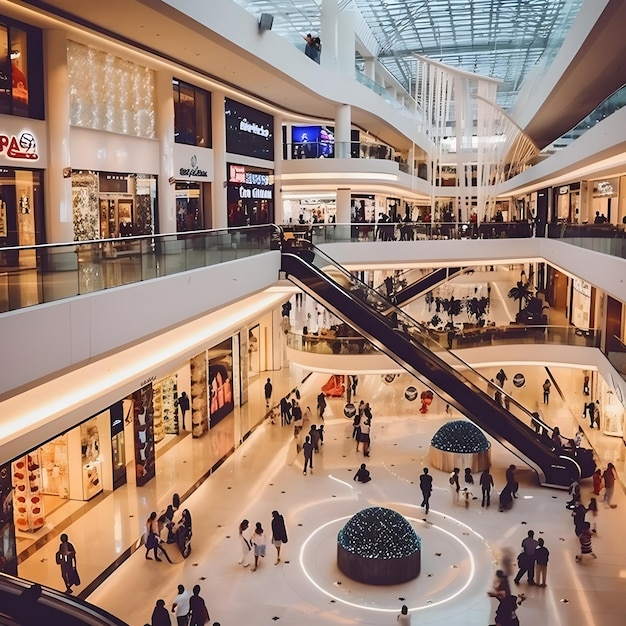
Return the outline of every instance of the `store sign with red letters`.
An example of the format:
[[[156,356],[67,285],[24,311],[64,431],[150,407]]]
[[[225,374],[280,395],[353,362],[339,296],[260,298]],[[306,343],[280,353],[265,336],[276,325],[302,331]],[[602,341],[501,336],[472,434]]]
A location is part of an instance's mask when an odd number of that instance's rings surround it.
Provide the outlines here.
[[[22,160],[35,161],[39,159],[37,148],[37,142],[34,136],[29,132],[22,132],[19,136],[0,133],[0,156],[4,156],[9,159],[16,160]]]

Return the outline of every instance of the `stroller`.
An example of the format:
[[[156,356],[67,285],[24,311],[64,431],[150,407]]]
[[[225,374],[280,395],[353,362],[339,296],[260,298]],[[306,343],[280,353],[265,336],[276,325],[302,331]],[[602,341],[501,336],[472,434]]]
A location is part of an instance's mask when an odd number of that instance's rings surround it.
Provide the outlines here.
[[[190,512],[185,508],[182,513],[181,521],[175,532],[175,541],[183,557],[187,558],[191,552],[192,526]]]

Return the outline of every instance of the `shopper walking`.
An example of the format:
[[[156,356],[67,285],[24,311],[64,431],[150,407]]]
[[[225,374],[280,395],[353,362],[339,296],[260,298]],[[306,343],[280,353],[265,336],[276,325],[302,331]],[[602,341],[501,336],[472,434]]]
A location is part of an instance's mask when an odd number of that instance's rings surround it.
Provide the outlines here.
[[[603,477],[605,488],[604,500],[608,507],[616,509],[617,505],[613,504],[612,501],[614,491],[614,487],[616,478],[616,473],[614,465],[612,463],[608,463],[607,468],[604,472],[602,477]]]
[[[165,605],[165,600],[159,598],[156,602],[155,607],[152,614],[151,621],[151,626],[171,626],[171,618],[169,613]]]
[[[479,481],[481,487],[482,493],[482,507],[490,507],[490,492],[494,485],[493,477],[490,473],[488,468],[481,473]]]
[[[291,404],[286,396],[280,399],[281,426],[289,425],[291,422]]]
[[[187,412],[190,408],[190,402],[189,398],[184,390],[177,400],[179,410],[180,408],[181,415],[182,429],[184,430],[186,429],[185,424],[185,416]]]
[[[601,491],[603,487],[603,483],[602,470],[598,467],[594,472],[592,477],[593,481],[593,492],[595,496],[599,496]]]
[[[453,471],[449,477],[449,482],[451,491],[452,499],[452,504],[457,504],[459,501],[460,484],[459,483],[459,475],[460,469],[455,467]]]
[[[428,468],[424,468],[421,476],[420,477],[420,488],[423,497],[422,502],[420,506],[424,508],[427,515],[429,512],[429,503],[430,497],[432,493],[432,484],[433,480],[429,472]]]
[[[549,550],[545,547],[543,538],[538,538],[538,545],[535,551],[535,566],[536,582],[537,586],[546,587],[547,567],[549,559]]]
[[[200,596],[201,586],[196,584],[193,588],[193,593],[189,600],[190,613],[189,626],[203,626],[209,622],[210,618],[209,612],[204,599]]]
[[[266,410],[270,408],[273,388],[271,381],[272,380],[268,377],[266,382],[264,386],[264,393],[266,406]]]
[[[575,559],[577,563],[583,563],[583,556],[590,554],[595,560],[597,557],[592,548],[592,541],[591,526],[589,522],[585,522],[582,531],[579,536],[580,554],[576,555]]]
[[[505,473],[506,481],[506,486],[508,487],[513,498],[518,498],[517,493],[519,488],[519,484],[516,480],[515,476],[516,466],[513,464],[511,464]]]
[[[60,545],[56,555],[56,563],[60,565],[61,575],[66,587],[66,594],[73,594],[72,586],[79,586],[81,583],[79,575],[77,571],[76,556],[76,551],[73,545],[69,542],[68,535],[64,533],[60,537]]]
[[[162,560],[158,555],[159,550],[171,564],[172,562],[167,552],[161,544],[159,525],[157,517],[157,513],[153,511],[146,521],[144,539],[146,548],[145,559],[152,559],[149,555],[150,550],[153,550],[154,558],[155,560],[160,562]]]
[[[518,556],[518,563],[519,569],[514,579],[514,583],[518,584],[524,574],[527,574],[527,580],[529,585],[535,585],[534,577],[535,559],[535,552],[539,544],[534,538],[534,531],[529,529],[527,536],[521,543],[522,551]]]
[[[319,432],[315,424],[312,424],[310,428],[309,435],[313,448],[315,452],[319,452],[319,448],[320,436]]]
[[[178,587],[178,593],[173,602],[171,612],[175,614],[178,626],[188,626],[190,609],[190,594],[183,585],[179,584]]]
[[[317,397],[317,412],[319,417],[323,420],[324,418],[324,413],[327,405],[325,395],[323,392],[320,392]]]
[[[549,379],[545,379],[544,383],[543,384],[543,403],[547,405],[549,403],[549,399],[551,387],[551,382]]]
[[[360,406],[359,409],[355,415],[353,419],[353,427],[352,438],[358,441],[358,434],[360,430],[361,419],[362,417],[362,411]],[[364,402],[362,400],[360,404],[364,406]]]
[[[363,443],[363,453],[365,457],[369,457],[370,437],[370,433],[371,423],[369,419],[365,419],[360,426],[360,430],[357,442],[357,452],[359,448],[359,443]]]
[[[309,435],[307,435],[304,443],[302,446],[304,457],[304,466],[303,475],[307,475],[307,467],[311,467],[310,468],[311,473],[313,473],[313,452],[314,448]]]
[[[252,543],[254,547],[254,566],[251,571],[257,571],[259,560],[258,562],[259,557],[265,557],[266,547],[266,539],[264,531],[260,522],[256,522],[255,529],[252,535]]]
[[[586,522],[585,518],[587,511],[586,507],[579,501],[574,505],[571,515],[573,519],[575,533],[578,538],[581,533]]]
[[[248,519],[243,519],[239,526],[239,534],[242,554],[242,558],[237,562],[244,567],[248,567],[250,564],[249,560],[252,548],[251,539],[251,532]]]
[[[278,511],[274,510],[272,513],[272,520],[271,524],[272,534],[272,541],[277,553],[275,564],[281,563],[280,553],[282,544],[287,543],[288,539],[283,516]]]

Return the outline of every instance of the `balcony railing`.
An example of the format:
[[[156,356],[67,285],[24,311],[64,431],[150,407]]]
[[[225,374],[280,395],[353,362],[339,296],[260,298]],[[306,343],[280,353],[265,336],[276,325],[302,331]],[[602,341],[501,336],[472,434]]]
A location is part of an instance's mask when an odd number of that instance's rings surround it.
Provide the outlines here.
[[[600,348],[601,332],[595,328],[586,332],[571,326],[529,326],[512,324],[508,326],[489,326],[455,334],[449,344],[447,331],[428,330],[435,342],[443,345],[450,345],[451,349],[457,349],[486,346],[532,344],[569,345],[574,346]],[[291,331],[287,337],[287,345],[292,349],[319,354],[352,355],[381,353],[366,339],[359,336],[336,336],[334,329],[325,329],[316,334]],[[624,355],[626,362],[626,347]]]
[[[271,234],[278,231],[271,225],[237,228],[79,242],[8,248],[0,248],[0,313],[12,310],[174,274],[251,256],[271,249]]]

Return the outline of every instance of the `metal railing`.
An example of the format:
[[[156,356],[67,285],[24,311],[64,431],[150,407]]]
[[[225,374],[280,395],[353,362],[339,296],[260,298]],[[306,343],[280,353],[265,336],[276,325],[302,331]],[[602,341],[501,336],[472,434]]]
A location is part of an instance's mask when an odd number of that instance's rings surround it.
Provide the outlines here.
[[[512,324],[508,326],[490,326],[473,329],[467,332],[458,332],[448,339],[448,332],[428,329],[428,334],[439,344],[447,344],[451,350],[458,349],[485,346],[533,344],[570,345],[574,346],[600,348],[601,332],[596,329],[584,331],[574,327],[548,326],[528,326]],[[287,344],[291,349],[320,354],[342,354],[347,355],[380,353],[367,339],[359,336],[338,336],[332,328],[315,333],[304,333],[296,331],[290,331],[287,336]],[[626,346],[623,355],[626,361]]]

